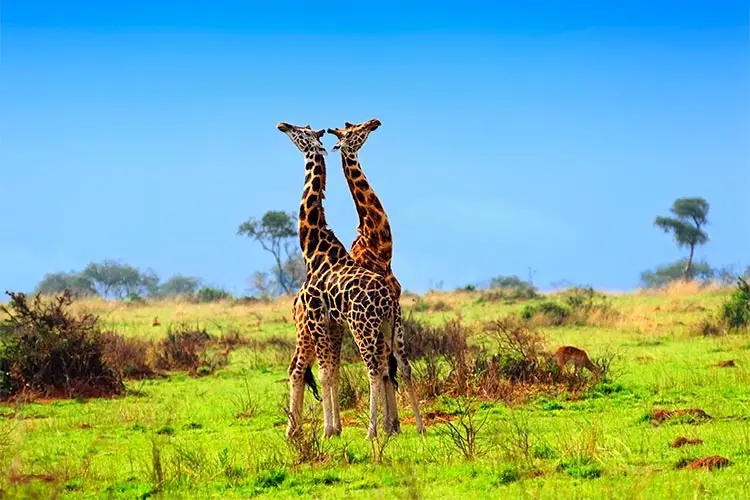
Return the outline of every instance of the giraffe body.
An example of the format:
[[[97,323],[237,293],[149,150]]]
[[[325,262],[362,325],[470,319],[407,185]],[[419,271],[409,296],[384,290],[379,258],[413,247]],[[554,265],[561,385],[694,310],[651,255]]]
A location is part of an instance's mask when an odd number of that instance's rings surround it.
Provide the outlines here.
[[[357,233],[349,253],[357,264],[384,277],[389,287],[396,309],[397,320],[394,329],[394,338],[390,346],[404,376],[418,432],[425,432],[411,377],[411,367],[406,353],[400,303],[401,285],[392,271],[393,242],[389,219],[377,195],[370,185],[361,167],[358,156],[359,149],[363,146],[369,134],[381,125],[379,120],[375,119],[355,125],[346,121],[344,129],[329,129],[328,131],[339,139],[334,148],[340,150],[342,161],[342,166],[359,218]],[[386,392],[395,402],[396,364],[391,362],[390,382],[385,385]],[[394,404],[393,420],[390,426],[397,432],[400,427]]]
[[[325,437],[341,433],[338,390],[341,341],[345,328],[349,328],[367,367],[370,383],[370,416],[368,439],[377,436],[377,417],[378,403],[384,384],[389,383],[386,342],[390,341],[398,315],[388,285],[383,277],[358,265],[335,235],[327,226],[322,202],[325,188],[325,151],[319,141],[324,132],[280,123],[277,128],[288,135],[304,156],[306,176],[299,216],[299,238],[307,273],[307,279],[293,300],[293,313],[297,335],[297,344],[290,368],[290,407],[287,433],[290,437],[300,431],[305,376],[314,360],[318,359],[325,421]],[[391,400],[385,396],[382,408],[386,416],[391,415]]]

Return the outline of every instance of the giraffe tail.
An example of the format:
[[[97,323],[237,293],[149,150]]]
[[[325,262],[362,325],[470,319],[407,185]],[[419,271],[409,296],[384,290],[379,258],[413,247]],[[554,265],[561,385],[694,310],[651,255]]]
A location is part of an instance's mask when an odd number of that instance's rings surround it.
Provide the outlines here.
[[[305,384],[309,387],[315,399],[320,402],[322,400],[319,394],[318,388],[312,370],[311,366],[308,366],[305,371],[304,376],[304,380]]]

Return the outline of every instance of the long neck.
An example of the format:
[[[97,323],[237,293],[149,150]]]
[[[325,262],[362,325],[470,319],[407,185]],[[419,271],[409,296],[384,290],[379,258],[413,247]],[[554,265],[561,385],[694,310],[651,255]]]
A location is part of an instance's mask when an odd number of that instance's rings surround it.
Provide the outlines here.
[[[331,261],[331,255],[337,256],[341,254],[346,254],[346,250],[331,230],[327,226],[323,204],[324,195],[326,184],[326,167],[324,157],[318,153],[305,153],[305,184],[299,211],[298,229],[302,253],[308,269],[318,267],[320,259],[315,258],[321,256],[321,252],[326,253]],[[326,252],[332,247],[340,247],[339,252]]]
[[[390,226],[387,215],[377,195],[370,185],[360,165],[357,152],[342,152],[342,165],[347,182],[358,213],[359,221],[358,231],[362,234],[377,233],[382,243],[391,241]]]

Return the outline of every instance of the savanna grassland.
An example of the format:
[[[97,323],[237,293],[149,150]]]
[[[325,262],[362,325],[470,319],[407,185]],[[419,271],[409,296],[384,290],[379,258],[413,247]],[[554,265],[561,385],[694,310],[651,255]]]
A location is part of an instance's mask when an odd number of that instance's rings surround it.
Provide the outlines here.
[[[417,436],[404,392],[399,395],[402,433],[391,439],[365,440],[366,383],[358,362],[350,355],[342,386],[344,434],[323,442],[321,405],[306,391],[306,438],[291,446],[285,437],[288,362],[295,342],[289,300],[219,303],[79,301],[72,308],[97,314],[101,329],[156,344],[183,327],[206,331],[213,337],[197,368],[166,369],[148,376],[133,372],[125,380],[125,391],[117,397],[79,399],[17,397],[0,406],[0,480],[4,498],[484,498],[749,498],[750,489],[750,333],[710,333],[701,323],[716,313],[731,291],[677,287],[661,292],[617,294],[597,298],[595,306],[536,315],[544,300],[510,300],[484,292],[430,293],[424,297],[404,296],[406,314],[430,335],[447,323],[460,347],[442,358],[436,348],[413,363],[427,426],[425,437]],[[506,346],[490,323],[510,315],[525,315],[520,339],[533,347],[537,361],[564,343],[580,347],[607,371],[602,377],[553,374],[539,363],[511,370],[509,357],[494,356]],[[695,459],[718,455],[731,461],[728,466],[711,470],[687,466]],[[539,378],[517,375],[525,370],[541,370]],[[457,334],[482,351],[462,346]],[[681,436],[692,444],[671,446]],[[546,299],[570,305],[563,296]],[[661,410],[695,410],[682,415]],[[472,353],[464,366],[460,352]]]

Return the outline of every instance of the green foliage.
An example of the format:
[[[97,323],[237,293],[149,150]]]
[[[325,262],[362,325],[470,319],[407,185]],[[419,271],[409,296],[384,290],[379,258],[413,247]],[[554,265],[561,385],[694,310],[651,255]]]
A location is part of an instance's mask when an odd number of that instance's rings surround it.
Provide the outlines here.
[[[572,477],[583,479],[594,479],[600,477],[602,474],[602,469],[594,460],[588,457],[575,457],[570,459],[562,461],[558,466],[558,470],[563,471]]]
[[[709,239],[707,233],[700,228],[708,223],[707,216],[710,206],[704,198],[681,198],[676,200],[670,210],[676,217],[656,217],[654,224],[666,233],[673,233],[675,241],[679,247],[689,247],[690,253],[683,274],[685,280],[693,279],[692,261],[695,247],[707,243]]]
[[[209,287],[203,287],[198,290],[195,296],[196,301],[200,303],[206,303],[219,301],[224,300],[231,299],[232,297],[231,293],[222,289]]]
[[[509,276],[500,276],[492,279],[489,286],[490,289],[505,292],[505,294],[514,299],[530,299],[538,296],[538,292],[535,286],[531,283],[521,279],[515,275],[511,275]]]
[[[527,304],[521,311],[521,318],[528,320],[538,316],[543,316],[546,323],[555,326],[562,325],[571,314],[571,310],[567,307],[554,301],[546,300],[537,304]]]
[[[35,293],[46,295],[53,295],[63,293],[66,289],[71,291],[71,295],[75,298],[83,298],[97,295],[96,287],[91,279],[79,273],[72,272],[70,273],[46,273],[35,289]]]
[[[666,287],[671,283],[684,278],[684,273],[688,263],[688,259],[681,259],[674,263],[661,266],[652,271],[645,271],[641,273],[641,281],[644,287],[653,289]],[[694,262],[691,266],[692,278],[698,280],[704,284],[710,283],[714,276],[714,271],[707,262]]]
[[[747,327],[750,323],[750,287],[747,282],[743,278],[739,278],[737,288],[722,306],[721,313],[721,318],[727,325],[729,329],[739,330]]]
[[[264,250],[272,254],[275,264],[272,270],[277,286],[285,293],[289,294],[299,288],[304,280],[304,272],[300,272],[300,258],[295,256],[296,252],[295,244],[292,240],[297,236],[296,217],[293,213],[281,211],[267,211],[260,220],[251,218],[239,225],[237,234],[250,238],[258,242]]]
[[[81,275],[92,282],[100,295],[106,298],[123,298],[129,293],[136,293],[144,295],[157,293],[159,278],[153,271],[149,270],[143,272],[132,266],[112,260],[105,260],[100,263],[91,263],[82,271]]]
[[[173,276],[163,283],[158,288],[158,293],[159,297],[168,298],[182,296],[191,296],[195,294],[199,288],[201,283],[201,279],[193,277],[180,275],[179,274]]]

